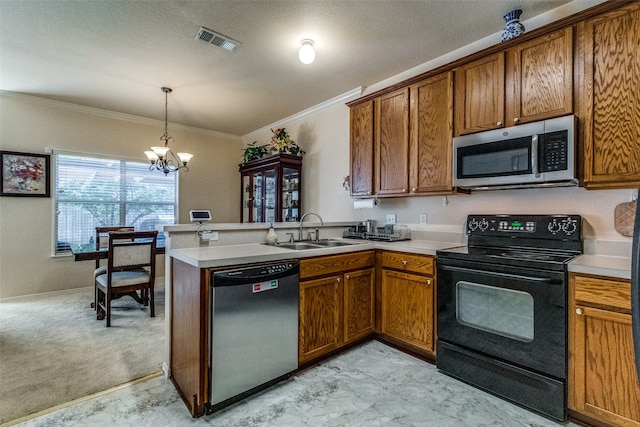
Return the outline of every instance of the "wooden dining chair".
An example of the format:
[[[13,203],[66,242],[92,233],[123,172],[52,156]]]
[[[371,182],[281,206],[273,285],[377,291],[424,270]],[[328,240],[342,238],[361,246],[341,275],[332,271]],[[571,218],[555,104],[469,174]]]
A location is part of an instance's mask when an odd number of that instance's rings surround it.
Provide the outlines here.
[[[150,317],[155,317],[154,285],[155,277],[156,253],[157,231],[130,231],[128,232],[110,232],[108,236],[108,250],[107,269],[105,274],[98,275],[95,279],[95,303],[98,321],[106,316],[106,326],[111,327],[111,301],[127,295],[132,297],[142,305],[150,307]]]
[[[108,242],[109,238],[108,233],[111,232],[121,232],[134,231],[134,226],[117,226],[113,227],[95,227],[95,238],[96,250],[98,251],[101,249],[108,247]],[[98,275],[106,273],[106,266],[101,266],[100,259],[96,259],[96,269],[94,272],[94,277],[97,277]]]

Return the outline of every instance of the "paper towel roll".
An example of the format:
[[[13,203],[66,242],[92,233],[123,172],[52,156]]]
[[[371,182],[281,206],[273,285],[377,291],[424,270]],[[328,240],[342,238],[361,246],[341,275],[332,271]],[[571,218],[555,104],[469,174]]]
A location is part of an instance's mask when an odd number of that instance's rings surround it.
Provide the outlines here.
[[[354,209],[373,208],[374,208],[376,204],[376,200],[374,199],[357,199],[359,200],[354,200]]]

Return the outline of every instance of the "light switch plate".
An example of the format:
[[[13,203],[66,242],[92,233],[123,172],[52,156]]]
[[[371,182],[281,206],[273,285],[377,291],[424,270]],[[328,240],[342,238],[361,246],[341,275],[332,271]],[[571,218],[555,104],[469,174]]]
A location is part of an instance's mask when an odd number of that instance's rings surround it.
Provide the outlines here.
[[[386,219],[386,224],[396,224],[396,214],[387,214]]]
[[[420,214],[419,219],[421,225],[426,225],[427,223],[427,214]]]

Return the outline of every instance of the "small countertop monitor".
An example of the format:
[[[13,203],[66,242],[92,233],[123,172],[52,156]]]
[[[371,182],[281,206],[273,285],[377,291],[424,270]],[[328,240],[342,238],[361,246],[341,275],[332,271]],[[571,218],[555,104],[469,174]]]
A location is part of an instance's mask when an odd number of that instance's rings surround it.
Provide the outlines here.
[[[190,221],[193,223],[199,223],[208,222],[212,220],[211,214],[209,210],[190,210],[189,214],[190,216]]]

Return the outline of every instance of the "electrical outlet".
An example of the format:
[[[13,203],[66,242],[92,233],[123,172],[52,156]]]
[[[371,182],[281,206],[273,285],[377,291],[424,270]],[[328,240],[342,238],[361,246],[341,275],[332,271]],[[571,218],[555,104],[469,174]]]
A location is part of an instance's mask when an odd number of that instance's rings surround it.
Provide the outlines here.
[[[419,216],[419,220],[421,225],[426,225],[427,223],[427,214],[420,214]]]
[[[217,231],[204,231],[200,233],[201,240],[213,241],[217,241],[219,237]]]
[[[386,219],[386,224],[396,224],[396,214],[387,214]]]

